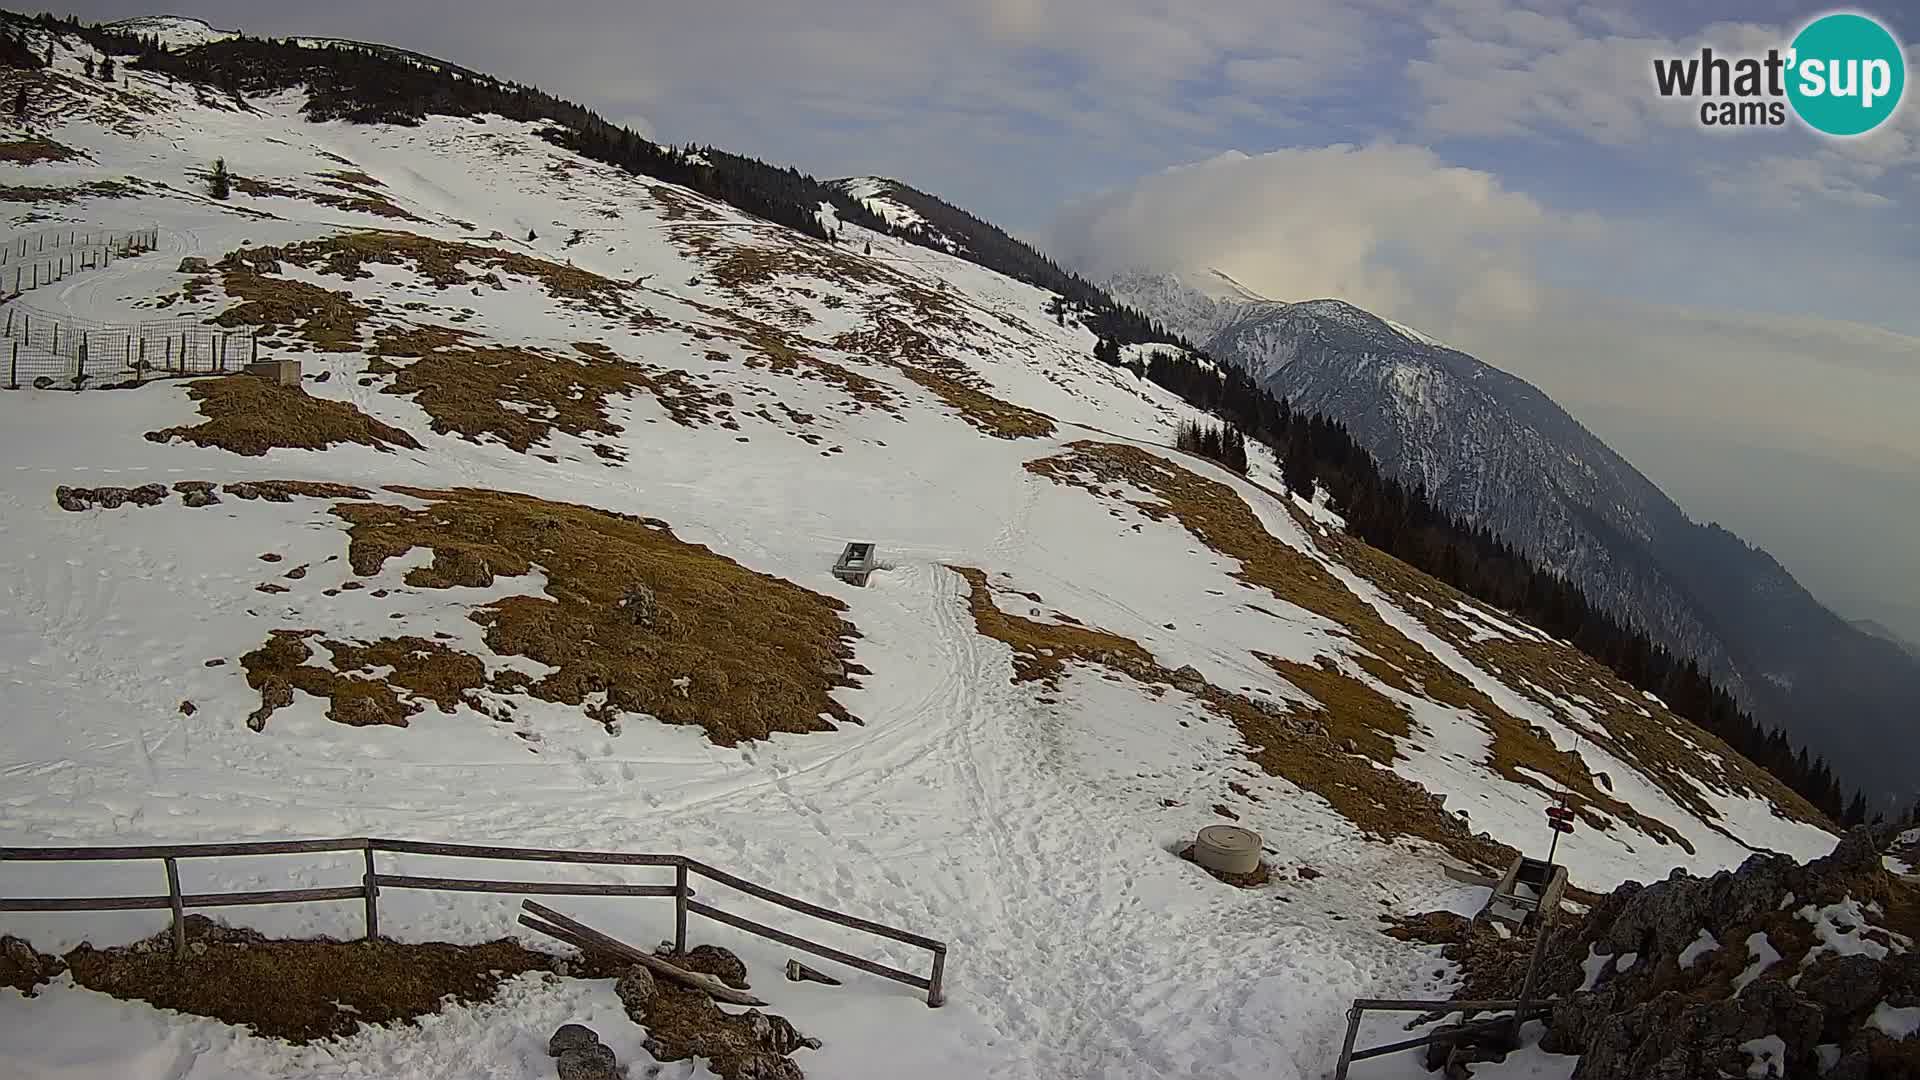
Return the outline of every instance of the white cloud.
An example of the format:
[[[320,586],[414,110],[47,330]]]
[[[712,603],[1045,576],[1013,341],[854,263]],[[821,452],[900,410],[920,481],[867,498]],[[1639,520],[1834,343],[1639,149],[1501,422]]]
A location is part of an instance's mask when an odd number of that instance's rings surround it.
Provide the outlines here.
[[[1193,270],[1215,265],[1271,295],[1298,298],[1331,294],[1391,313],[1411,307],[1523,312],[1533,304],[1532,249],[1552,237],[1594,228],[1591,218],[1549,214],[1536,200],[1505,189],[1492,174],[1448,165],[1429,149],[1393,143],[1284,150],[1253,156],[1237,152],[1159,173],[1067,208],[1053,232],[1054,253],[1100,272],[1137,264]]]

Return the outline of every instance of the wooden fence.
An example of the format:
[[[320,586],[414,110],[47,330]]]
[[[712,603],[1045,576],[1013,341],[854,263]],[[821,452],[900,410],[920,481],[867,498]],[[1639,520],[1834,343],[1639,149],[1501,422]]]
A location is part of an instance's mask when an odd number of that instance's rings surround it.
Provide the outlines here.
[[[367,838],[267,842],[72,848],[0,847],[0,862],[162,861],[168,888],[164,895],[97,897],[0,897],[0,912],[36,912],[171,909],[175,953],[186,952],[184,914],[187,909],[357,899],[364,901],[367,938],[379,937],[378,901],[383,888],[515,894],[623,896],[671,898],[675,901],[675,946],[683,954],[687,948],[687,920],[690,913],[922,990],[930,1007],[942,1005],[946,945],[940,941],[812,904],[746,880],[682,855],[521,848]],[[365,870],[356,886],[215,893],[182,893],[177,863],[185,859],[337,852],[362,851]],[[931,953],[930,974],[921,976],[788,933],[695,899],[689,880],[695,875],[782,907],[861,932],[924,949]],[[375,852],[576,865],[656,866],[674,869],[672,885],[447,878],[379,873]]]

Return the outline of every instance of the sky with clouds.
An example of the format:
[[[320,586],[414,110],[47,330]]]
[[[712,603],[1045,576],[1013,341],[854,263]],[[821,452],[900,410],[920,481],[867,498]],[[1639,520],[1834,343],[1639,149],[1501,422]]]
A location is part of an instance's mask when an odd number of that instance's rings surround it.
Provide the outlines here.
[[[944,196],[1084,266],[1219,267],[1277,299],[1340,296],[1440,337],[1541,386],[1702,519],[1717,520],[1763,545],[1845,615],[1881,617],[1920,639],[1920,179],[1920,87],[1890,123],[1862,138],[1831,141],[1799,127],[1704,130],[1694,107],[1653,93],[1652,58],[1779,47],[1824,6],[1768,0],[1530,0],[800,0],[779,4],[718,0],[383,0],[168,0],[176,11],[256,33],[351,36],[408,46],[570,97],[665,141],[714,143],[828,176],[883,173]],[[1909,70],[1920,81],[1920,2],[1881,0],[1863,7],[1909,44]],[[136,0],[86,0],[66,8],[92,20],[152,12]]]

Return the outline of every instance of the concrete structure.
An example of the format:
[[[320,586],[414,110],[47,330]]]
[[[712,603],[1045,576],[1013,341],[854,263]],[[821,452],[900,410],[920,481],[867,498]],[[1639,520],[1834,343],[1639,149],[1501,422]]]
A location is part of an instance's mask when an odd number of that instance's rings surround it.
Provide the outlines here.
[[[1219,873],[1247,874],[1258,870],[1262,848],[1259,834],[1240,827],[1223,825],[1210,825],[1199,830],[1194,847],[1194,859],[1199,865]]]
[[[283,386],[300,386],[302,379],[302,368],[301,361],[297,359],[262,360],[247,364],[244,369],[245,374],[267,379]]]
[[[854,542],[847,545],[832,571],[835,577],[854,585],[864,586],[876,565],[875,546],[869,542]]]

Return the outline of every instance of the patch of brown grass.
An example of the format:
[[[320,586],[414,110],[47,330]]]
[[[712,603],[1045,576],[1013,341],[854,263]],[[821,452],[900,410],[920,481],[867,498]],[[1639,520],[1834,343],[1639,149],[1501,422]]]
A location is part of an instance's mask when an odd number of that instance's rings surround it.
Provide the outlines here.
[[[1210,711],[1233,722],[1249,746],[1249,754],[1262,768],[1326,799],[1333,808],[1369,834],[1382,837],[1417,836],[1433,842],[1461,859],[1489,869],[1504,868],[1516,852],[1488,838],[1474,835],[1423,788],[1357,754],[1343,752],[1329,734],[1302,729],[1293,719],[1203,681],[1193,693]],[[1016,681],[1039,681],[1054,687],[1069,664],[1095,665],[1119,672],[1148,687],[1174,687],[1176,678],[1135,641],[1081,624],[1041,623],[1002,611],[995,605],[986,574],[977,568],[950,567],[970,584],[969,605],[978,632],[1012,647]]]
[[[624,311],[623,289],[618,283],[588,271],[510,251],[436,239],[405,232],[365,230],[323,238],[281,248],[262,249],[275,259],[349,280],[372,277],[365,268],[369,263],[407,266],[442,289],[485,281],[485,273],[503,272],[538,280],[553,298],[580,300],[604,312]]]
[[[1660,843],[1672,842],[1691,852],[1691,845],[1670,825],[1646,815],[1602,790],[1577,754],[1559,751],[1455,672],[1384,621],[1375,610],[1308,555],[1273,538],[1233,489],[1198,475],[1146,450],[1126,445],[1077,442],[1064,454],[1028,463],[1029,471],[1100,494],[1112,486],[1133,486],[1152,495],[1128,502],[1154,519],[1174,518],[1206,546],[1241,563],[1235,577],[1337,623],[1357,646],[1365,672],[1380,684],[1473,713],[1494,737],[1486,765],[1511,782],[1536,788],[1551,799],[1560,792],[1522,769],[1532,771],[1573,792],[1568,801],[1593,827],[1606,828],[1610,817],[1627,821]],[[1314,686],[1309,692],[1327,708],[1331,723],[1346,725],[1345,734],[1376,756],[1387,736],[1405,736],[1407,720],[1401,711],[1382,707],[1382,693],[1362,679],[1322,666],[1317,672],[1295,668],[1282,673],[1301,676]]]
[[[318,350],[332,352],[357,351],[361,327],[373,313],[344,291],[334,292],[306,282],[279,277],[280,265],[269,248],[250,248],[228,254],[219,264],[226,293],[243,301],[212,320],[219,325],[283,327],[296,331]]]
[[[384,194],[348,183],[335,181],[328,182],[353,194],[344,195],[295,187],[233,175],[230,179],[234,189],[253,197],[283,197],[307,201],[345,211],[360,212],[388,218],[424,223],[422,219],[395,205]]]
[[[1460,605],[1484,611],[1485,605],[1347,535],[1327,537],[1321,547],[1387,594],[1405,601],[1401,607],[1483,669],[1500,672],[1507,684],[1655,782],[1674,801],[1708,823],[1719,819],[1719,812],[1688,778],[1719,792],[1751,794],[1771,802],[1783,816],[1828,829],[1835,827],[1816,809],[1765,770],[1753,765],[1721,740],[1647,698],[1593,658],[1566,646],[1505,636],[1476,641],[1471,628],[1444,613]],[[1537,769],[1541,741],[1513,728],[1496,728],[1495,758]],[[1590,719],[1579,723],[1554,696],[1591,700]],[[1520,622],[1515,616],[1500,614],[1503,621]]]
[[[293,689],[329,700],[328,719],[351,726],[408,726],[408,717],[424,708],[419,698],[432,701],[444,712],[452,712],[462,702],[478,710],[482,705],[471,695],[486,683],[484,666],[478,658],[449,649],[441,643],[416,637],[388,638],[365,644],[325,641],[336,670],[307,663],[314,655],[306,640],[320,635],[315,630],[274,630],[265,645],[240,657],[250,687],[260,692],[262,704],[249,718],[249,726],[260,731],[274,712],[293,703]],[[392,667],[392,673],[382,676],[365,675],[380,667]],[[396,688],[408,691],[411,697],[403,699]]]
[[[347,442],[390,452],[394,447],[421,448],[411,434],[370,417],[350,403],[312,397],[299,387],[282,386],[265,378],[239,375],[196,380],[187,385],[187,393],[196,403],[206,422],[145,433],[149,441],[164,443],[176,438],[204,447],[219,447],[242,455],[259,456],[274,448],[321,450]]]
[[[39,136],[0,142],[0,160],[18,165],[29,165],[45,161],[58,162],[70,160],[81,156],[79,151]]]
[[[586,707],[590,716],[610,725],[623,714],[649,714],[667,723],[697,725],[721,746],[787,732],[832,731],[831,719],[859,722],[830,695],[861,671],[848,662],[857,631],[839,615],[846,607],[837,600],[747,568],[702,546],[681,542],[664,523],[521,495],[466,489],[451,491],[395,489],[432,504],[418,511],[385,504],[347,502],[333,511],[350,523],[349,560],[357,575],[375,575],[386,561],[419,547],[433,550],[433,565],[408,573],[408,584],[422,588],[489,584],[496,575],[520,576],[539,566],[547,577],[545,596],[511,596],[472,613],[496,655],[529,657],[558,670],[529,682],[526,692],[545,700]]]
[[[712,207],[709,201],[688,191],[659,185],[650,185],[648,191],[653,200],[662,210],[664,218],[670,222],[691,220],[700,221],[718,221],[722,218]]]
[[[530,971],[547,971],[556,959],[504,939],[477,945],[402,943],[384,939],[358,941],[269,939],[255,932],[219,927],[199,915],[185,918],[190,951],[183,960],[173,957],[170,930],[135,945],[106,949],[82,945],[64,957],[77,984],[105,994],[244,1026],[257,1034],[298,1043],[353,1034],[364,1025],[387,1025],[437,1013],[450,1002],[467,1003],[491,1000],[502,981]]]
[[[68,204],[85,197],[129,198],[134,194],[131,187],[120,181],[91,181],[84,184],[60,187],[26,185],[22,186],[0,185],[0,201],[36,204],[51,203]]]
[[[377,356],[368,366],[369,373],[394,375],[384,393],[412,397],[432,418],[434,431],[477,441],[487,435],[524,454],[558,430],[582,438],[617,435],[623,429],[610,418],[609,405],[614,398],[645,392],[660,402],[674,421],[688,427],[729,419],[725,409],[733,404],[729,394],[708,390],[696,374],[624,362],[607,347],[593,343],[576,344],[578,356],[554,355],[523,347],[468,344],[473,335],[450,327],[428,326],[383,332],[377,339]],[[594,450],[604,458],[618,459],[621,451],[602,442]]]

